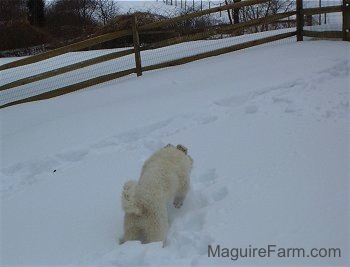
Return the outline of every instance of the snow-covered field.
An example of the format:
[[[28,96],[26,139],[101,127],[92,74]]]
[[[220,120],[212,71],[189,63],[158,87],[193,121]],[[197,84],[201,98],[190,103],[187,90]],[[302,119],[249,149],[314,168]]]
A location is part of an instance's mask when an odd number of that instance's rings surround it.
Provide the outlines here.
[[[1,222],[0,265],[53,266],[192,266],[289,265],[349,265],[349,167],[350,139],[349,135],[350,47],[347,42],[319,41],[270,44],[162,70],[145,73],[142,77],[119,80],[49,100],[20,105],[0,110],[1,152],[0,164],[1,188]],[[118,240],[122,235],[123,214],[120,201],[122,186],[126,180],[138,178],[143,162],[157,149],[169,143],[186,145],[194,161],[194,167],[191,177],[191,189],[183,207],[179,211],[169,205],[170,225],[165,248],[159,242],[143,245],[136,241],[119,245]],[[234,257],[235,248],[250,249],[267,249],[269,245],[276,245],[270,256]],[[277,257],[277,249],[304,248],[306,257]],[[334,248],[342,257],[311,257],[310,250]],[[218,244],[222,250],[219,257],[208,256],[208,245],[216,250]],[[226,257],[225,248],[234,254]]]

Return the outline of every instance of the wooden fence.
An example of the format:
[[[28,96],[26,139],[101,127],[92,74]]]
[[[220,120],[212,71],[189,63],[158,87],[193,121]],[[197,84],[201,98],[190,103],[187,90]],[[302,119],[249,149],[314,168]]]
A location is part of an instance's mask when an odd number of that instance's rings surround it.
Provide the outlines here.
[[[340,38],[346,41],[350,41],[350,0],[343,0],[343,5],[338,6],[304,9],[302,0],[296,0],[296,11],[281,13],[236,24],[218,26],[199,33],[169,39],[150,45],[148,49],[159,48],[194,40],[204,39],[218,34],[239,32],[250,27],[254,26],[270,24],[285,18],[295,16],[296,18],[296,30],[291,32],[279,34],[223,48],[154,65],[142,67],[141,49],[139,38],[139,34],[145,34],[151,30],[158,29],[180,22],[217,12],[245,7],[269,2],[271,0],[248,0],[240,2],[234,3],[228,5],[212,8],[157,22],[152,23],[138,27],[135,15],[132,19],[132,28],[102,35],[83,41],[6,64],[0,66],[0,71],[18,67],[34,63],[70,52],[76,51],[119,38],[132,35],[134,47],[133,48],[101,56],[25,78],[0,86],[0,91],[9,90],[16,87],[42,80],[65,73],[103,62],[123,57],[131,54],[135,54],[135,68],[120,71],[90,79],[82,82],[70,85],[37,95],[2,105],[1,108],[27,102],[46,99],[68,93],[121,77],[135,73],[140,77],[143,72],[186,63],[197,60],[255,46],[266,43],[275,41],[294,36],[297,36],[297,41],[302,41],[304,36],[320,38]],[[303,29],[305,16],[327,13],[333,12],[342,12],[343,18],[343,24],[342,31],[321,32],[315,31],[308,31]]]

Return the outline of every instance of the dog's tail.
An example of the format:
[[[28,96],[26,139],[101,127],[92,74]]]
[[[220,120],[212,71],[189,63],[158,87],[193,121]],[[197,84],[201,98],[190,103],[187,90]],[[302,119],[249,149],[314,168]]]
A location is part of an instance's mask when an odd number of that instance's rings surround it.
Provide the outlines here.
[[[122,198],[122,205],[125,212],[137,215],[141,215],[142,211],[142,210],[137,204],[136,198],[135,197],[137,185],[137,182],[135,181],[127,181],[124,185],[123,189]]]

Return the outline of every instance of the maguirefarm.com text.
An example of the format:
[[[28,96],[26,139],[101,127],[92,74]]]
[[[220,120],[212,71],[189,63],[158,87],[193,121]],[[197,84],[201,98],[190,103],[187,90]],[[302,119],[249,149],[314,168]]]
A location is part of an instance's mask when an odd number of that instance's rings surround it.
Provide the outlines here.
[[[208,257],[224,257],[229,258],[234,261],[238,260],[241,258],[263,258],[267,257],[292,258],[331,258],[341,258],[341,248],[314,248],[310,249],[298,248],[287,248],[277,247],[277,245],[268,245],[265,247],[258,248],[251,246],[244,248],[232,248],[222,247],[219,245],[213,246],[208,244]]]

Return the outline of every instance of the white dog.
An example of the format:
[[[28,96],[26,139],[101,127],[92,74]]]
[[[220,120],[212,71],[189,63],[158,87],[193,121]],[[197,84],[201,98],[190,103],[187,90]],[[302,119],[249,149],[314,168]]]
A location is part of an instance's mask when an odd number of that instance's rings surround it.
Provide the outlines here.
[[[168,220],[167,205],[171,200],[176,208],[180,208],[182,205],[189,188],[189,177],[192,167],[193,160],[187,154],[187,148],[181,145],[175,146],[169,144],[156,152],[144,163],[139,181],[129,181],[125,183],[122,195],[122,204],[125,212],[124,223],[124,237],[123,241],[134,240],[139,240],[143,243],[162,241],[164,246],[168,225]]]

